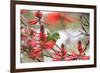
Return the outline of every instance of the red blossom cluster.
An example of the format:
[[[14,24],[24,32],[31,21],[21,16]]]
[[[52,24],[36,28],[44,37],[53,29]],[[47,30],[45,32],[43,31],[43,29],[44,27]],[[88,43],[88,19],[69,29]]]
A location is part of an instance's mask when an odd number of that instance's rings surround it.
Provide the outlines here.
[[[85,49],[82,48],[81,41],[78,41],[77,46],[78,46],[77,49],[79,53],[80,54],[78,54],[71,49],[71,53],[69,55],[66,49],[64,47],[60,48],[60,52],[58,52],[54,53],[54,55],[53,60],[56,61],[63,61],[61,60],[65,61],[78,60],[76,59],[85,60],[89,60],[89,56],[86,56],[83,51]]]

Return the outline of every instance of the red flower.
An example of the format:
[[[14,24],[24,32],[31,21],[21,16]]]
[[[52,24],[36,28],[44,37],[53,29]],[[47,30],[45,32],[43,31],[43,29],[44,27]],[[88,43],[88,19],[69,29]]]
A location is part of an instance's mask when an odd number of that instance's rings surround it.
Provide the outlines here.
[[[31,25],[35,24],[33,25],[37,24],[38,20],[36,19],[29,21],[29,24]]]
[[[78,41],[78,46],[77,47],[80,54],[82,54],[84,49],[83,49],[81,41]]]
[[[91,58],[88,56],[81,55],[81,59],[84,60],[89,60]]]
[[[37,18],[41,19],[43,15],[43,13],[39,11],[35,11],[37,12],[34,12],[34,14]]]
[[[56,43],[52,40],[45,43],[45,48],[48,49],[53,49],[53,48],[55,44]]]
[[[63,57],[65,58],[67,55],[67,50],[64,48],[62,48],[60,49]]]
[[[43,34],[41,31],[39,34],[39,40],[41,40],[41,46],[45,48],[46,49],[52,49],[54,46],[55,45],[55,41],[51,40],[49,41],[45,40],[47,39],[47,35],[46,34],[45,35],[43,31]]]
[[[69,13],[63,14],[65,13],[53,12],[52,13],[48,13],[47,15],[46,22],[47,23],[51,25],[55,25],[59,24],[59,21],[61,24],[61,20],[62,18],[64,22],[75,22],[79,20],[74,17],[72,17]]]
[[[65,61],[69,61],[78,59],[83,60],[89,60],[91,58],[88,56],[80,54],[76,54],[73,50],[71,50],[71,54],[69,55],[67,55],[67,51],[63,48],[62,50],[61,48],[61,52],[56,52],[54,55],[53,60],[56,61],[60,61],[64,60]]]
[[[61,52],[57,52],[54,54],[53,61],[58,61],[65,60],[67,56],[67,52],[66,49],[62,48],[61,49],[60,48]]]
[[[61,52],[57,52],[54,54],[53,61],[61,61],[62,59],[61,55],[62,57],[62,53]]]
[[[43,39],[43,41],[46,41],[47,35],[42,33],[41,31],[39,34],[39,38],[40,40]]]
[[[36,48],[34,49],[33,49],[30,55],[31,58],[38,59],[41,55],[41,48]]]
[[[37,46],[39,43],[38,41],[32,40],[28,40],[27,43],[29,45],[33,47],[33,48]]]
[[[85,55],[80,54],[76,54],[73,50],[71,50],[71,54],[68,58],[71,60],[78,59],[85,60],[89,60],[90,57]]]
[[[46,23],[48,23],[52,25],[56,25],[59,21],[59,19],[61,15],[61,14],[57,12],[52,12],[54,13],[49,13],[47,16]]]

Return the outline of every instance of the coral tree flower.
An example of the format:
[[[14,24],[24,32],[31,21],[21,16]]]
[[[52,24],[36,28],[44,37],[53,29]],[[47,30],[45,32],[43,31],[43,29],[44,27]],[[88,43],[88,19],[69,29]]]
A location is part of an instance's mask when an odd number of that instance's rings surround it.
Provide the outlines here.
[[[89,60],[90,58],[90,57],[85,55],[83,50],[81,51],[81,53],[78,54],[72,50],[71,51],[70,54],[67,53],[66,49],[63,48],[60,49],[62,51],[54,53],[54,56],[53,59],[54,61],[71,61],[71,60],[77,60],[78,58],[79,60]],[[78,42],[78,51],[80,52],[80,50],[81,50],[82,46],[80,46],[80,43],[81,41]],[[82,45],[82,43],[81,44]],[[81,47],[81,48],[80,48]]]
[[[69,57],[70,60],[78,59],[83,60],[89,60],[90,57],[85,55],[84,52],[84,50],[82,46],[82,42],[80,41],[78,41],[77,46],[78,44],[77,50],[78,48],[79,54],[75,53],[72,49],[71,52],[71,53]]]
[[[34,12],[33,16],[35,16],[39,19],[34,19],[29,21],[30,26],[31,25],[33,25],[37,24],[42,17],[43,15],[43,13],[39,11],[35,11],[37,12]]]
[[[46,23],[48,23],[52,25],[53,24],[57,24],[60,18],[61,14],[57,12],[52,12],[54,13],[49,13],[47,16]]]
[[[42,46],[43,47],[46,49],[51,50],[49,49],[53,49],[54,45],[55,47],[56,42],[52,40],[48,41],[47,40],[47,35],[40,32],[39,35],[39,40],[42,40],[42,42],[40,43]]]
[[[91,58],[89,56],[81,55],[81,60],[89,60]]]
[[[82,51],[85,49],[83,49],[81,41],[78,41],[78,43],[77,48],[80,54],[84,52]]]
[[[42,40],[41,44],[43,48],[44,47],[46,49],[51,50],[49,49],[53,49],[54,45],[55,47],[56,42],[52,40],[48,41],[47,40],[47,35],[40,32],[39,35],[39,40]]]
[[[39,40],[42,40],[41,44],[43,48],[44,47],[46,49],[50,50],[51,48],[52,50],[56,42],[52,40],[48,41],[47,40],[47,35],[45,34],[39,33]]]
[[[80,54],[76,54],[74,51],[72,53],[71,51],[70,60],[78,59],[83,60],[89,60],[90,57],[83,54],[84,55]]]
[[[66,59],[67,53],[66,49],[62,48],[60,50],[62,51],[58,52],[57,52],[54,54],[53,61],[61,61]]]
[[[52,49],[54,47],[55,43],[55,41],[51,40],[47,41],[47,36],[44,32],[44,27],[45,26],[41,25],[40,30],[41,32],[39,34],[39,39],[41,42],[40,41],[41,46],[45,49]]]
[[[64,22],[70,23],[68,22],[75,22],[79,20],[74,17],[72,17],[69,13],[63,14],[65,13],[53,12],[52,13],[48,13],[46,17],[47,17],[45,22],[53,26],[59,24],[59,21],[60,23],[62,19]]]
[[[53,48],[55,45],[55,41],[51,40],[45,43],[45,48],[49,50],[49,49],[53,49]]]
[[[35,11],[37,12],[34,12],[34,16],[35,16],[40,19],[42,18],[43,14],[43,13],[39,11]]]
[[[34,19],[30,21],[29,22],[30,25],[34,25],[38,23],[38,20],[36,19]]]
[[[67,55],[67,50],[65,49],[63,44],[62,44],[59,52],[55,52],[54,55],[53,60],[56,61],[61,61],[66,59]]]
[[[43,41],[46,41],[47,37],[47,35],[42,33],[43,32],[40,32],[38,38],[39,36],[39,40],[43,39]]]
[[[27,43],[29,45],[33,48],[37,46],[38,44],[39,46],[39,42],[34,40],[28,40]]]
[[[41,55],[41,48],[36,48],[32,50],[30,54],[30,57],[36,59],[38,59]]]

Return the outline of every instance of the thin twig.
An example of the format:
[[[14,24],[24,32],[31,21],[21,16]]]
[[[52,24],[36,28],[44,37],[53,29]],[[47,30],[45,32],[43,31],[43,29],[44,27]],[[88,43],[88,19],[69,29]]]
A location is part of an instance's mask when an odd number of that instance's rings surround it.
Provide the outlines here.
[[[22,14],[21,16],[21,20],[26,27],[28,25],[28,21]]]
[[[56,43],[56,45],[60,50],[60,48]]]

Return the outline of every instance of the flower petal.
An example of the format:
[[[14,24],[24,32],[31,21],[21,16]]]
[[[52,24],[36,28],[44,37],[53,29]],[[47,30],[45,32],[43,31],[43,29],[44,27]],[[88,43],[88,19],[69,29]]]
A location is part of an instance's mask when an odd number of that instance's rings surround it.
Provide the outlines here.
[[[81,56],[81,59],[84,60],[89,60],[90,58],[90,56]]]

